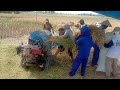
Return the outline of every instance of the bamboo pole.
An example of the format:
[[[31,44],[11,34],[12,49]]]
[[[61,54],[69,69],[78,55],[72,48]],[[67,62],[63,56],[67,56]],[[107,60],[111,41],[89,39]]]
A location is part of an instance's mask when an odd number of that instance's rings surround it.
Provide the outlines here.
[[[37,30],[37,10],[36,13],[36,19],[35,30]]]

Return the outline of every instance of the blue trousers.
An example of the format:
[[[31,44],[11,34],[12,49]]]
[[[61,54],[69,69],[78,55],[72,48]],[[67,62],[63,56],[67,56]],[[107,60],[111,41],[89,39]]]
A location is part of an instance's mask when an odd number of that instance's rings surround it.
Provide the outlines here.
[[[93,45],[94,49],[94,52],[92,62],[91,64],[92,66],[97,65],[98,60],[99,58],[99,54],[100,50],[98,46],[94,43]]]
[[[88,60],[88,58],[84,59],[82,59],[78,54],[73,62],[72,67],[72,69],[69,74],[70,76],[74,76],[76,73],[80,65],[82,65],[81,68],[81,76],[84,76],[85,74],[87,64]]]

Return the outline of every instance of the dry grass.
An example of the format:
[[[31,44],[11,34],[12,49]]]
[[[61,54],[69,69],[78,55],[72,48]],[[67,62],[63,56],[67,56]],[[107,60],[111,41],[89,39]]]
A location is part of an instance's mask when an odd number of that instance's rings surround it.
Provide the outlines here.
[[[0,76],[1,79],[70,79],[70,77],[68,75],[69,72],[71,67],[70,68],[71,63],[69,61],[67,57],[62,57],[57,59],[56,61],[57,63],[53,66],[50,67],[48,72],[39,72],[39,69],[35,67],[30,67],[29,69],[25,69],[20,66],[20,57],[16,55],[15,47],[11,45],[4,45],[0,44],[0,69],[1,67],[0,72],[1,73]],[[87,71],[86,78],[89,79],[93,79],[95,78],[94,74],[95,68],[88,68]],[[80,73],[79,70],[75,77],[71,78],[72,79],[78,79],[80,78],[79,73]]]
[[[120,22],[119,20],[115,20],[115,19],[97,16],[76,16],[70,17],[72,16],[66,16],[55,14],[56,15],[52,14],[38,14],[37,19],[37,23],[36,20],[36,14],[24,13],[20,13],[22,14],[0,14],[0,38],[16,37],[20,37],[24,35],[28,34],[33,31],[37,29],[42,29],[43,27],[44,21],[47,17],[49,19],[53,26],[56,31],[58,29],[57,26],[62,23],[65,22],[63,23],[68,23],[72,21],[73,23],[77,23],[81,18],[83,18],[87,24],[95,24],[96,22],[100,22],[104,20],[109,19],[109,20],[113,26],[112,28],[108,28],[108,30],[112,30],[113,28],[117,26],[117,27],[120,26],[119,22]]]
[[[32,31],[34,31],[36,27],[35,25],[35,21],[36,19],[35,14],[26,14],[22,13],[24,14],[13,15],[9,14],[0,14],[0,23],[3,23],[1,25],[5,25],[6,22],[7,24],[4,30],[2,26],[0,26],[0,31],[5,30],[4,34],[8,33],[8,31],[10,31],[11,26],[14,27],[13,32],[15,35],[14,31],[15,32],[14,30],[18,31],[18,32],[17,36],[21,34],[19,33],[21,30],[24,34],[21,35],[22,37],[12,38],[0,40],[0,78],[3,79],[80,79],[80,71],[78,71],[76,75],[72,78],[69,77],[68,74],[70,70],[71,66],[69,59],[65,53],[62,54],[58,56],[58,57],[56,60],[57,63],[53,66],[51,66],[48,72],[39,72],[38,68],[34,67],[32,67],[27,70],[28,69],[23,69],[20,65],[20,57],[16,55],[15,47],[22,41],[27,42],[27,36],[23,36],[25,34],[26,34],[30,33],[27,31],[28,29]],[[54,15],[50,14],[50,15],[39,14],[38,16],[38,20],[37,29],[41,29],[42,25],[43,24],[45,19],[48,18],[53,25],[54,27],[58,24],[62,23],[63,22],[69,22],[71,21],[75,23],[80,19],[83,18],[87,24],[92,24],[99,21],[105,20],[107,18],[88,16],[72,16],[74,17],[59,15]],[[96,77],[95,75],[95,71],[96,67],[88,67],[85,79],[101,79],[106,77]],[[117,26],[117,27],[120,26],[120,22],[119,20],[111,19],[111,18],[109,19],[113,26],[113,27],[108,29],[111,31],[112,31],[113,28]],[[2,32],[1,36],[3,34]],[[25,33],[26,32],[28,33]]]
[[[39,69],[36,67],[30,67],[29,69],[25,69],[20,66],[20,62],[21,58],[17,55],[16,54],[15,45],[4,43],[2,44],[0,44],[0,72],[1,73],[0,76],[1,79],[80,79],[80,71],[78,71],[76,75],[73,77],[72,78],[68,76],[68,74],[71,68],[71,64],[68,57],[67,58],[67,54],[65,52],[61,54],[58,55],[58,58],[55,59],[56,62],[53,67],[52,65],[49,69],[48,72],[42,71],[44,72],[39,72]],[[95,71],[96,67],[88,67],[87,70],[85,79],[102,79],[106,77],[96,77],[95,75]]]

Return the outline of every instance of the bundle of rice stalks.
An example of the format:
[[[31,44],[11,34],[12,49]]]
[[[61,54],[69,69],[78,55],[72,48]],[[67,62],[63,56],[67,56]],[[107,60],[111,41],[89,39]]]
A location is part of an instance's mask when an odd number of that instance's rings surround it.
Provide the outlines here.
[[[47,39],[46,43],[52,42],[56,42],[56,40],[57,36],[53,37],[54,36],[49,36],[48,41]]]
[[[78,29],[81,27],[79,26],[81,25],[77,24],[74,26]]]
[[[76,46],[74,42],[69,38],[64,39],[58,36],[59,37],[50,37],[47,44],[50,45],[48,44],[53,43],[53,45],[58,46],[62,45],[66,48],[70,48],[68,47],[73,48],[77,49],[76,48]]]
[[[64,39],[59,37],[57,39],[56,37],[56,42],[60,44],[62,44],[66,47],[74,47],[75,43],[74,45],[73,41],[69,38]]]
[[[101,31],[103,30],[94,25],[89,25],[90,31],[92,37],[94,42],[99,46],[100,46],[100,47],[104,45],[105,40],[105,36],[104,32]]]

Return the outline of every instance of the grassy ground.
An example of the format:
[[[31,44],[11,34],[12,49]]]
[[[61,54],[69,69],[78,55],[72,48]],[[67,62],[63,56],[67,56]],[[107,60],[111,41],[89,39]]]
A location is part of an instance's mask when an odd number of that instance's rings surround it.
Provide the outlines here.
[[[30,67],[29,69],[25,69],[20,66],[20,57],[16,55],[16,51],[14,46],[10,45],[4,45],[0,44],[0,71],[1,75],[0,73],[0,78],[5,79],[22,79],[20,78],[25,79],[70,79],[70,77],[68,75],[69,72],[71,67],[71,64],[68,58],[66,57],[58,57],[56,60],[56,61],[55,65],[50,67],[48,72],[40,72],[38,68],[34,67]],[[95,67],[93,68],[89,67],[88,69],[87,67],[86,79],[93,79],[97,78],[94,73],[95,73]],[[80,79],[80,72],[79,70],[75,77],[71,78],[72,79]],[[98,78],[102,78],[104,77],[100,77]]]
[[[22,41],[27,42],[27,36],[23,36],[23,34],[21,38],[9,38],[0,40],[0,78],[3,79],[80,79],[80,70],[78,71],[76,75],[72,78],[69,77],[68,74],[71,68],[71,64],[66,54],[64,53],[58,56],[55,61],[56,61],[55,65],[50,67],[48,72],[39,72],[39,69],[35,67],[32,67],[28,69],[25,69],[20,66],[20,57],[16,55],[16,52],[15,47]],[[34,14],[26,14],[22,13],[24,14],[13,15],[9,14],[0,14],[0,25],[7,23],[7,25],[5,29],[7,31],[3,34],[7,33],[10,28],[10,24],[11,25],[17,28],[13,29],[17,31],[18,31],[18,35],[20,34],[19,31],[20,30],[26,33],[29,27],[31,30],[35,30],[35,21],[36,19]],[[70,17],[61,15],[49,15],[39,14],[38,17],[38,21],[37,28],[41,29],[44,22],[45,17],[46,18],[50,19],[50,21],[53,25],[54,27],[62,22],[68,22],[73,21],[75,24],[79,19],[83,18],[84,19],[86,23],[90,24],[107,19],[107,18],[92,16],[79,16]],[[103,79],[106,77],[99,77],[95,76],[95,71],[96,67],[87,67],[87,70],[85,79]],[[120,26],[120,21],[110,18],[109,19],[113,26],[112,28],[109,28],[109,30],[113,30],[114,27],[119,26]],[[0,31],[4,30],[3,29],[3,28],[4,27],[0,26]],[[15,32],[14,30],[13,32]]]
[[[0,73],[0,78],[5,79],[80,79],[80,70],[78,71],[76,75],[72,78],[69,77],[68,74],[71,68],[71,64],[68,56],[67,56],[66,52],[62,52],[64,53],[58,55],[58,56],[55,60],[55,64],[49,68],[48,72],[40,72],[38,68],[36,67],[30,67],[29,69],[25,69],[20,66],[20,62],[21,58],[17,55],[16,56],[16,51],[15,47],[20,44],[18,43],[21,41],[22,41],[26,42],[28,37],[29,36],[24,36],[20,38],[15,39],[17,38],[13,38],[5,39],[1,40],[0,47],[0,71],[1,75]],[[85,79],[94,79],[98,78],[101,79],[105,77],[96,77],[95,75],[95,71],[96,67],[87,67],[87,71]],[[53,54],[56,50],[56,48],[52,50]]]

